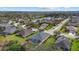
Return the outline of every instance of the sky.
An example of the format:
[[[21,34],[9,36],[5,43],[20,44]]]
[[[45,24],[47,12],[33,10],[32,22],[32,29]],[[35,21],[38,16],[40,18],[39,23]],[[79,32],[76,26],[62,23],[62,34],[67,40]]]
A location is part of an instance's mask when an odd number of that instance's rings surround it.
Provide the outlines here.
[[[77,0],[0,0],[0,11],[79,11],[79,1]]]
[[[29,7],[27,6],[32,7],[79,7],[79,0],[0,0],[0,7],[6,7],[4,6],[9,7],[17,7],[15,6],[20,7]]]
[[[79,11],[79,7],[0,7],[0,11]]]
[[[0,11],[79,11],[79,7],[0,7]]]

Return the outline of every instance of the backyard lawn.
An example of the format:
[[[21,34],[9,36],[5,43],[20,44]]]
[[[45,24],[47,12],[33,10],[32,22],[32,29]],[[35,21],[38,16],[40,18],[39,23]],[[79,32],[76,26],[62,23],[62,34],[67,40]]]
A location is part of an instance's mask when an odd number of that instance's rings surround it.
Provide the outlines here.
[[[19,44],[20,43],[21,43],[25,41],[26,39],[27,38],[23,38],[19,36],[17,36],[14,34],[12,35],[7,35],[6,37],[2,36],[0,36],[0,41],[4,41],[7,40],[8,41],[13,40],[17,40]]]
[[[50,36],[45,42],[43,45],[45,48],[48,48],[53,46],[55,42],[55,37],[54,36]]]
[[[6,37],[2,36],[0,36],[0,42],[3,41],[8,40],[6,41],[14,40],[18,41],[20,43],[25,42],[25,40],[27,40],[37,33],[39,32],[33,32],[32,34],[24,38],[20,36],[15,35],[17,34],[7,35]]]
[[[46,50],[50,51],[48,50],[53,50],[53,46],[55,42],[55,36],[50,36],[42,45],[37,48],[36,47],[36,52],[37,50],[40,51],[48,51]]]
[[[68,35],[68,32],[65,26],[60,30],[60,33],[67,33]]]
[[[79,39],[74,39],[74,41],[72,43],[71,51],[79,51]],[[77,27],[77,33],[79,36],[79,27]]]
[[[79,51],[79,40],[75,40],[72,42],[71,51]]]
[[[54,25],[50,24],[44,29],[48,30],[52,28],[53,26]]]

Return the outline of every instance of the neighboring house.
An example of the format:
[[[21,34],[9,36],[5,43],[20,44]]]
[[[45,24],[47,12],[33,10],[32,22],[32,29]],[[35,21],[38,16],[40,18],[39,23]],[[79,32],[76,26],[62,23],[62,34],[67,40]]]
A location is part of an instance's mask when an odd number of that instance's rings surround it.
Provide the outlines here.
[[[32,28],[32,31],[36,31],[35,32],[40,30],[36,29],[38,28]]]
[[[79,35],[76,35],[75,38],[79,40]]]
[[[54,24],[58,24],[64,19],[59,18],[49,17],[46,18],[41,21],[44,22]]]
[[[72,16],[72,18],[69,22],[68,25],[73,26],[79,26],[79,17],[77,16]]]
[[[41,24],[40,28],[38,29],[44,29],[49,25],[47,24]]]
[[[32,34],[32,28],[29,26],[27,26],[26,29],[24,29],[18,32],[17,35],[22,35],[20,36],[25,37],[31,34]]]
[[[76,32],[75,31],[71,31],[70,30],[69,35],[76,36]]]
[[[49,36],[49,34],[44,32],[39,32],[41,33],[38,33],[34,36],[31,38],[29,39],[34,43],[38,43],[45,39],[47,39]]]
[[[72,26],[68,26],[67,28],[69,31],[69,35],[71,35],[75,37],[77,39],[79,39],[79,35],[77,35],[76,29],[77,31],[76,27]]]
[[[57,41],[55,43],[57,49],[60,50],[68,51],[70,48],[71,43],[67,37],[63,36],[59,36],[57,39]]]
[[[15,33],[17,29],[15,29],[17,28],[12,25],[6,24],[0,24],[0,28],[2,28],[2,31],[0,31],[1,34],[11,34]]]
[[[34,19],[36,20],[32,20],[32,22],[37,24],[41,22],[41,20],[39,19]]]
[[[55,19],[51,17],[47,17],[43,19],[42,22],[52,23],[54,20]]]
[[[70,35],[74,35],[75,37],[76,33],[76,28],[73,26],[68,26],[67,29],[68,30]]]

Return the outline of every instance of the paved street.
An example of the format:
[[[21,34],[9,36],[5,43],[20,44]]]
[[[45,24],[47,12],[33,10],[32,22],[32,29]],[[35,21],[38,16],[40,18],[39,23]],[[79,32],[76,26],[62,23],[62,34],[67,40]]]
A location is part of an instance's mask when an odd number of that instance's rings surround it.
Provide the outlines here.
[[[54,35],[56,31],[58,31],[71,19],[69,18],[66,19],[57,25],[55,27],[50,29],[51,30],[45,31],[43,32],[50,34],[48,37],[51,35]],[[45,40],[46,40],[48,39],[43,39],[35,48],[39,47]]]
[[[51,30],[45,31],[44,32],[51,34],[49,35],[54,35],[54,32],[59,31],[63,26],[65,24],[71,19],[69,18],[66,19],[53,28],[49,29]]]

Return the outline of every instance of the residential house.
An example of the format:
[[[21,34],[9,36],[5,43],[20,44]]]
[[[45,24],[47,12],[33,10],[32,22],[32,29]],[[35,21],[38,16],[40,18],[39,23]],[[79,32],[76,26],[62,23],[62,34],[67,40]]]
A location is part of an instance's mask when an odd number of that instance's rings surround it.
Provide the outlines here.
[[[47,17],[43,19],[42,22],[51,23],[55,20],[54,19],[53,17]]]
[[[69,22],[68,25],[71,26],[79,26],[79,17],[77,16],[72,16],[72,18]]]
[[[38,23],[37,24],[41,22],[41,20],[40,19],[36,19],[31,21],[34,23]]]
[[[32,28],[32,31],[37,32],[35,31],[40,31],[36,28]]]
[[[49,24],[41,24],[40,28],[38,29],[42,29],[42,30],[46,28],[48,25]]]
[[[59,36],[56,41],[55,44],[57,49],[60,50],[68,51],[70,48],[71,42],[67,37],[63,36]]]
[[[44,32],[40,32],[38,33],[31,38],[29,39],[34,43],[38,43],[45,39],[47,39],[49,36],[49,34]]]
[[[22,35],[20,36],[25,37],[31,34],[32,34],[32,28],[29,26],[27,26],[26,29],[24,29],[18,32],[17,35]]]
[[[67,30],[68,30],[70,35],[72,35],[76,36],[76,28],[73,26],[67,26]]]
[[[12,25],[6,24],[0,24],[0,28],[1,28],[0,34],[11,34],[15,33],[17,29],[15,29],[17,28]]]

